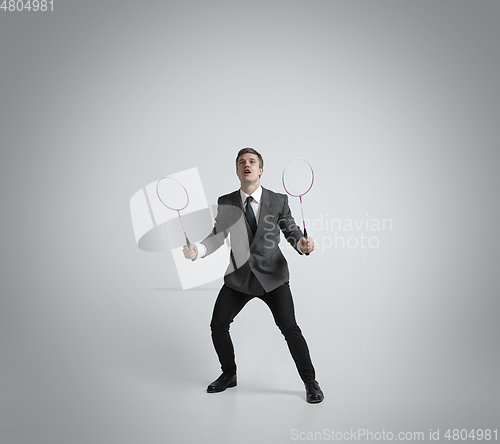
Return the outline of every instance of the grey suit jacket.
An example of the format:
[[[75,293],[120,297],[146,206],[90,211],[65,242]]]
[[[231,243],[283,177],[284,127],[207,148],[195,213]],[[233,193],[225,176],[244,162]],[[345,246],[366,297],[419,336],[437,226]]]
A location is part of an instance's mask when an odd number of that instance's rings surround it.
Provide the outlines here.
[[[289,272],[286,260],[279,248],[280,236],[280,231],[298,253],[303,254],[296,248],[298,242],[303,237],[303,233],[295,223],[289,208],[287,195],[273,192],[262,187],[262,196],[257,231],[253,236],[244,214],[239,190],[223,196],[218,199],[218,209],[213,230],[201,243],[206,247],[208,255],[214,252],[224,243],[229,234],[231,249],[231,260],[224,279],[226,286],[248,294],[261,294],[265,291],[270,292],[289,280]]]

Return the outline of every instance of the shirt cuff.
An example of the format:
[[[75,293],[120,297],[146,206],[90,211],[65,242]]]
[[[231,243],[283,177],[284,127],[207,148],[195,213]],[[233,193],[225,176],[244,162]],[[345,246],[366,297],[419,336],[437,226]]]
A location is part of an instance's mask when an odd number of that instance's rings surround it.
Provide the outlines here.
[[[299,253],[299,254],[303,255],[304,254],[300,247],[300,241],[301,240],[297,241],[295,247]]]
[[[206,256],[207,250],[205,246],[201,243],[200,242],[196,242],[195,245],[197,246],[198,250],[198,257],[203,258]]]

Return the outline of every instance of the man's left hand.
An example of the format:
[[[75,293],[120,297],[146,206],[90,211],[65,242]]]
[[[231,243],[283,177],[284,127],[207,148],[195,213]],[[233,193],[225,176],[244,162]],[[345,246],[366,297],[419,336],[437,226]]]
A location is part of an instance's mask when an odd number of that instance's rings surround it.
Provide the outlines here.
[[[314,251],[314,242],[312,238],[310,237],[306,238],[302,238],[300,241],[299,245],[300,249],[304,254],[307,253],[312,253],[310,252]]]

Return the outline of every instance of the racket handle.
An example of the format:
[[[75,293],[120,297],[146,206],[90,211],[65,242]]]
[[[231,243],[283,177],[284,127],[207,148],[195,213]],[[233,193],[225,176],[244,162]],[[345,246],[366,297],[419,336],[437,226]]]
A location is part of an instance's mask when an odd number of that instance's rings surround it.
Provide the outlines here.
[[[304,238],[306,238],[306,240],[308,236],[306,228],[304,226]],[[310,253],[306,253],[304,254],[308,256]]]
[[[190,246],[191,245],[189,240],[186,234],[185,233],[186,244],[189,248]],[[197,259],[192,259],[190,260],[194,261]]]

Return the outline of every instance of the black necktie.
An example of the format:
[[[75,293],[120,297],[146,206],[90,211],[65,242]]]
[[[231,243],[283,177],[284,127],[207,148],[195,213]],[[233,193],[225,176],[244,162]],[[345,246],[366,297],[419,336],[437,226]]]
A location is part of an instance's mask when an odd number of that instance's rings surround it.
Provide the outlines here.
[[[254,211],[253,210],[251,203],[253,200],[252,196],[248,196],[246,200],[246,210],[245,214],[253,235],[255,235],[255,233],[257,229],[257,225]]]

